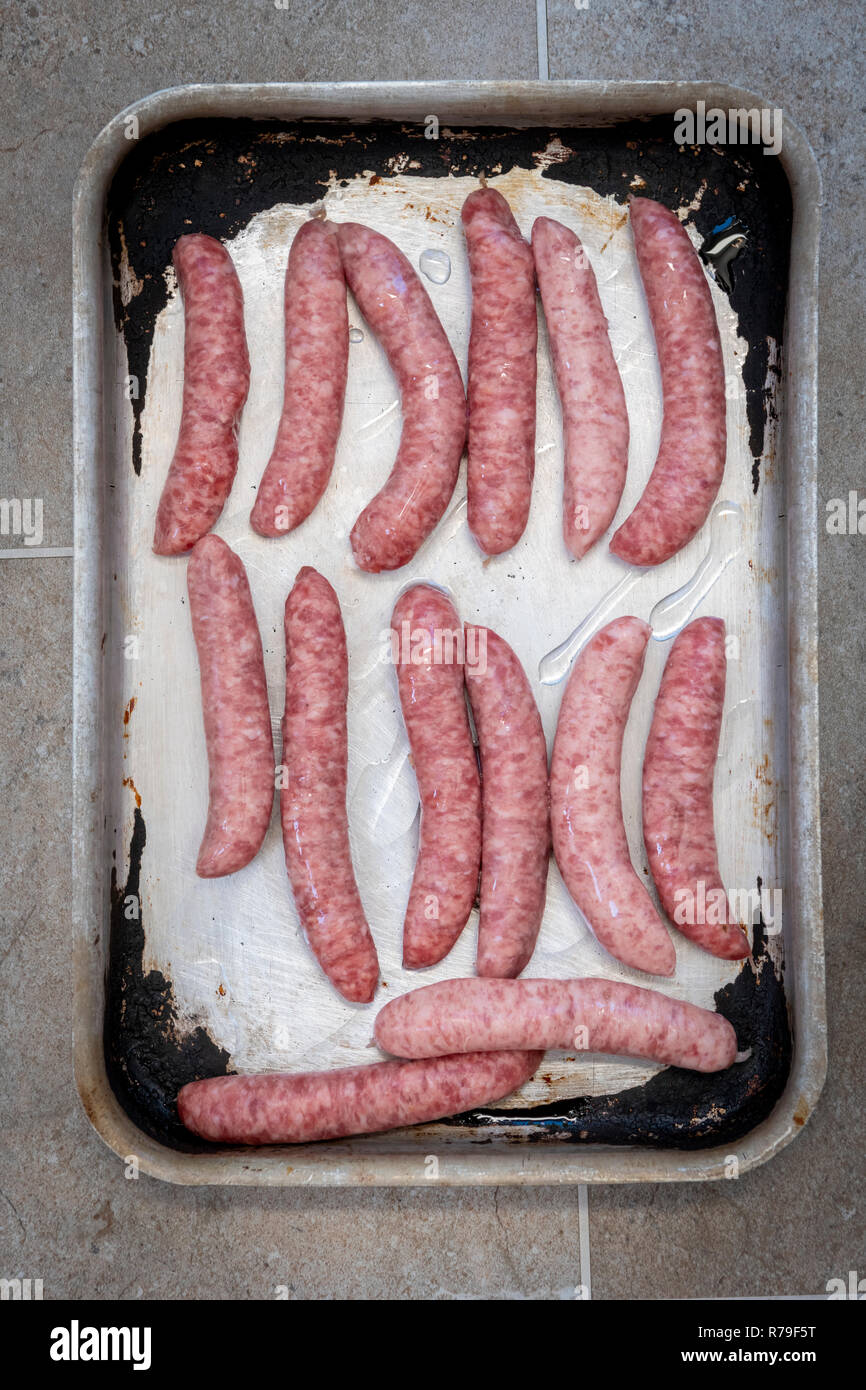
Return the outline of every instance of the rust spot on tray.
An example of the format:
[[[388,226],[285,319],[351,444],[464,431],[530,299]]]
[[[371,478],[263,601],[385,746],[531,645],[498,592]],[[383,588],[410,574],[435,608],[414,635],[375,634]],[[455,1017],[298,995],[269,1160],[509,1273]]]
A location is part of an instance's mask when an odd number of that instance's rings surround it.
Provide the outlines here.
[[[122,784],[131,790],[132,790],[137,807],[140,808],[142,804],[142,799],[140,794],[136,788],[131,777],[124,777],[122,780]]]
[[[751,794],[754,823],[766,838],[770,845],[775,845],[777,837],[776,815],[777,807],[775,782],[770,770],[769,754],[764,754],[755,767],[754,778],[755,785]]]
[[[616,219],[608,237],[600,249],[600,254],[603,254],[616,232],[628,223],[628,215],[624,213]],[[641,181],[642,186],[645,186],[642,179]]]

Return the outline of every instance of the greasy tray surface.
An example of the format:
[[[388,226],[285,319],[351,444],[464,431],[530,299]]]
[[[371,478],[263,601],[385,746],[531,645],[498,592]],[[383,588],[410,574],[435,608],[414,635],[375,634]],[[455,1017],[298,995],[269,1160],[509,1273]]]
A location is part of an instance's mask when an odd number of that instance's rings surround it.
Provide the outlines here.
[[[399,929],[414,855],[415,801],[391,669],[380,662],[381,638],[395,595],[409,582],[424,578],[449,585],[463,617],[491,624],[516,647],[532,680],[550,740],[563,687],[538,687],[538,657],[563,637],[623,573],[602,546],[578,567],[559,551],[560,426],[544,337],[541,342],[537,481],[528,535],[512,553],[485,565],[466,532],[463,475],[448,516],[411,566],[390,576],[360,576],[348,558],[347,527],[389,467],[399,427],[395,385],[354,304],[350,316],[365,338],[352,346],[348,408],[334,478],[318,514],[286,541],[266,542],[248,530],[248,509],[273,436],[281,398],[281,284],[290,237],[319,198],[335,220],[361,219],[393,236],[415,263],[424,249],[446,250],[453,267],[447,283],[427,285],[465,371],[469,300],[459,205],[482,173],[506,194],[526,235],[536,214],[559,216],[579,231],[593,258],[629,403],[632,431],[629,481],[618,518],[630,511],[654,457],[659,418],[657,371],[623,213],[629,190],[690,210],[687,224],[695,244],[732,214],[749,228],[729,296],[714,285],[729,377],[729,457],[721,497],[736,499],[748,514],[744,550],[698,611],[720,613],[742,645],[731,664],[716,795],[723,873],[730,887],[787,886],[785,500],[779,463],[780,363],[791,222],[790,192],[780,162],[744,148],[678,151],[668,117],[604,129],[451,127],[427,141],[422,123],[308,124],[213,119],[178,123],[139,143],[121,166],[107,203],[114,290],[107,336],[110,405],[108,650],[137,634],[140,660],[106,663],[106,811],[111,873],[111,941],[104,1037],[107,1070],[116,1095],[137,1126],[163,1144],[195,1148],[177,1122],[172,1099],[185,1080],[230,1069],[319,1067],[370,1059],[371,1014],[341,1005],[309,959],[287,890],[276,818],[259,861],[229,881],[201,884],[189,871],[203,820],[205,769],[195,662],[185,604],[185,564],[149,555],[153,512],[177,428],[183,315],[168,266],[175,238],[191,228],[226,239],[244,283],[254,382],[242,429],[240,473],[218,529],[247,563],[263,636],[275,725],[282,702],[281,604],[299,566],[312,560],[334,581],[344,608],[350,648],[350,813],[359,881],[383,961],[382,1001],[420,982],[473,972],[475,917],[451,957],[419,978],[399,969]],[[499,1109],[406,1133],[407,1144],[529,1139],[684,1148],[732,1145],[766,1117],[786,1086],[792,1045],[783,981],[783,934],[755,927],[756,967],[723,966],[676,937],[679,969],[669,991],[721,1010],[733,1020],[749,1059],[722,1076],[706,1077],[615,1060],[550,1054],[535,1081]],[[533,975],[603,974],[655,984],[616,965],[593,943],[554,870]],[[624,797],[634,862],[644,865],[639,826],[638,766],[667,643],[653,643],[626,739]],[[681,555],[639,583],[615,611],[641,614],[687,579],[707,549],[707,528]],[[125,911],[133,894],[142,900],[138,919]],[[139,384],[131,404],[124,386],[127,373]]]

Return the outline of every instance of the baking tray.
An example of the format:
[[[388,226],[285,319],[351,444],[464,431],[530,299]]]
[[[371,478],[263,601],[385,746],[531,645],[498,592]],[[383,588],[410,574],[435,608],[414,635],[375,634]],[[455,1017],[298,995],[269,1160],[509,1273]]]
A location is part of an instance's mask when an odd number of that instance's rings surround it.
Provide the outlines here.
[[[451,1184],[685,1180],[729,1176],[767,1159],[803,1126],[819,1095],[826,1068],[818,803],[816,596],[816,297],[820,178],[804,136],[786,119],[779,159],[747,146],[680,148],[673,143],[673,112],[684,106],[760,107],[753,95],[704,83],[507,83],[192,86],[155,94],[118,115],[93,143],[76,184],[74,215],[75,490],[76,504],[73,859],[77,1085],[88,1115],[108,1145],[154,1175],[180,1183],[370,1185]],[[300,1069],[371,1060],[372,1011],[345,1006],[324,981],[301,940],[285,879],[277,816],[257,861],[231,879],[203,882],[190,871],[204,816],[206,772],[195,659],[185,601],[185,562],[150,555],[151,521],[178,425],[183,313],[169,267],[172,242],[185,230],[204,230],[229,244],[244,287],[253,372],[236,483],[217,530],[245,559],[263,634],[274,725],[282,705],[281,605],[299,566],[315,562],[338,587],[350,648],[350,812],[359,882],[383,962],[383,1000],[423,981],[399,968],[399,929],[414,856],[416,803],[392,676],[381,650],[394,595],[410,580],[431,579],[450,587],[464,618],[492,625],[515,646],[529,673],[623,574],[602,546],[575,567],[559,542],[559,421],[543,332],[540,345],[538,468],[530,527],[516,550],[485,564],[466,532],[463,476],[446,518],[410,566],[392,575],[360,575],[349,559],[347,529],[386,473],[400,427],[394,381],[354,306],[348,406],[333,482],[315,516],[290,538],[267,542],[250,531],[247,515],[281,407],[281,283],[292,233],[320,199],[336,220],[358,218],[394,237],[416,264],[427,249],[450,257],[449,280],[427,285],[465,369],[470,302],[458,207],[481,173],[507,195],[525,234],[539,213],[562,217],[580,233],[596,265],[633,423],[629,478],[618,517],[632,509],[654,457],[660,401],[652,336],[629,248],[625,201],[632,190],[685,209],[694,244],[732,213],[748,227],[730,294],[714,283],[729,385],[729,459],[720,496],[743,508],[744,546],[698,610],[722,615],[740,644],[731,661],[716,796],[722,876],[741,892],[763,886],[775,918],[755,916],[755,965],[719,963],[677,937],[678,977],[663,988],[729,1014],[749,1059],[715,1078],[612,1059],[550,1053],[534,1081],[498,1107],[431,1126],[323,1145],[251,1150],[201,1145],[179,1127],[172,1102],[183,1081],[227,1070]],[[531,975],[599,974],[637,979],[598,948],[551,867],[548,904]],[[639,824],[639,762],[667,645],[653,641],[625,739],[623,795],[632,854],[645,871]],[[707,549],[707,527],[678,557],[640,579],[614,611],[647,615],[653,603],[688,579]],[[473,972],[475,917],[456,948],[424,981]],[[535,686],[549,740],[563,688]]]

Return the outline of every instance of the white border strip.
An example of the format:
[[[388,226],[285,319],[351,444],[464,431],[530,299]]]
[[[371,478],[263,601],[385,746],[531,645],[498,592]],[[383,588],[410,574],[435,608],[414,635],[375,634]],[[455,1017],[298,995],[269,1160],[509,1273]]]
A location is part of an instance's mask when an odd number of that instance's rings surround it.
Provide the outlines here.
[[[539,80],[549,81],[548,31],[547,22],[547,0],[536,0],[537,49],[538,71]]]

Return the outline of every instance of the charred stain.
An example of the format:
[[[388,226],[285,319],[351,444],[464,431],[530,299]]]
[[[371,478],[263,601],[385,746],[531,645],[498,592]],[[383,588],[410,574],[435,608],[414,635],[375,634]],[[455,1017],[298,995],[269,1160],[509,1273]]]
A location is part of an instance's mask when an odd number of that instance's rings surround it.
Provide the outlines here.
[[[755,927],[752,961],[746,961],[736,978],[715,995],[716,1008],[735,1028],[740,1052],[750,1051],[749,1058],[720,1073],[706,1074],[670,1067],[658,1073],[643,1085],[611,1095],[579,1098],[537,1106],[522,1113],[518,1110],[471,1112],[441,1124],[461,1127],[508,1126],[519,1131],[519,1141],[606,1144],[652,1148],[695,1150],[736,1142],[767,1117],[783,1093],[791,1067],[792,1041],[783,983],[767,950],[767,929],[762,917]]]
[[[167,301],[166,273],[175,241],[185,232],[198,231],[222,239],[235,237],[255,215],[279,203],[314,204],[335,177],[344,186],[357,178],[372,184],[407,170],[429,177],[463,176],[481,178],[540,167],[543,176],[574,185],[577,203],[580,189],[591,188],[625,206],[636,178],[642,194],[677,210],[685,207],[703,242],[731,217],[749,228],[749,236],[739,253],[729,297],[748,349],[743,369],[755,488],[757,492],[771,395],[766,385],[772,343],[782,343],[792,214],[790,189],[780,162],[752,146],[680,147],[673,141],[673,116],[588,129],[441,128],[439,140],[425,139],[423,123],[376,122],[347,129],[346,123],[205,119],[176,122],[138,142],[116,173],[108,198],[108,229],[113,271],[115,320],[126,344],[129,374],[138,380],[138,394],[133,400],[132,468],[141,473],[141,423],[155,320]],[[135,289],[124,305],[121,286]]]
[[[178,1091],[186,1082],[228,1072],[229,1054],[212,1040],[201,1026],[188,1033],[180,1033],[171,982],[158,970],[144,971],[145,936],[140,892],[142,859],[146,841],[145,820],[136,806],[128,856],[126,884],[118,885],[116,868],[112,865],[111,878],[109,959],[106,980],[106,1004],[103,1039],[107,1075],[114,1094],[134,1123],[151,1137],[174,1148],[199,1152],[202,1146],[182,1127],[175,1108]],[[128,901],[137,901],[137,915],[127,917]]]

